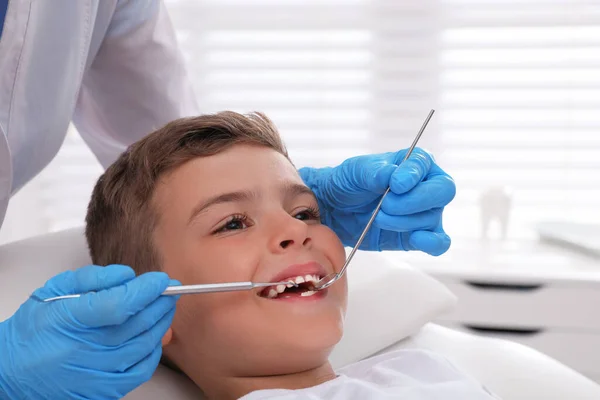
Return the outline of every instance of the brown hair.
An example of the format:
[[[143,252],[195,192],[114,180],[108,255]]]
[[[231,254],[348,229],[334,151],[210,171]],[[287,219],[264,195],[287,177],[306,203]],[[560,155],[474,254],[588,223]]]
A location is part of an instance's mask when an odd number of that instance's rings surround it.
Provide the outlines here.
[[[92,260],[96,265],[120,264],[129,265],[138,273],[160,269],[161,261],[153,246],[153,232],[159,217],[152,206],[153,192],[158,179],[164,174],[195,158],[215,155],[237,144],[251,144],[271,148],[287,157],[287,152],[275,126],[265,115],[258,113],[244,115],[229,111],[213,114],[175,120],[130,146],[105,172],[95,185],[87,211],[85,232]]]

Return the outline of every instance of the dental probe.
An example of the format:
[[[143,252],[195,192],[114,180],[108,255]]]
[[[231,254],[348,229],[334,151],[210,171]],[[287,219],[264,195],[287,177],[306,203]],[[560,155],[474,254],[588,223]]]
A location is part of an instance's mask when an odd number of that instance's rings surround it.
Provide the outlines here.
[[[355,253],[362,243],[374,221],[376,216],[380,209],[386,196],[390,192],[389,186],[382,196],[358,240],[356,244],[348,256],[341,270],[337,273],[332,273],[322,278],[313,285],[313,290],[319,291],[327,288],[330,286],[343,276]],[[429,113],[407,152],[400,165],[408,159],[416,146],[424,131],[435,111],[432,109]]]
[[[234,282],[210,284],[182,285],[180,286],[168,286],[166,289],[161,295],[168,296],[189,294],[210,293],[221,292],[240,291],[251,290],[257,288],[261,288],[280,285],[292,285],[295,287],[299,286],[293,281],[263,283],[257,283],[248,281],[246,282]],[[84,294],[72,294],[53,297],[41,300],[44,302],[49,302],[66,299],[77,298]]]

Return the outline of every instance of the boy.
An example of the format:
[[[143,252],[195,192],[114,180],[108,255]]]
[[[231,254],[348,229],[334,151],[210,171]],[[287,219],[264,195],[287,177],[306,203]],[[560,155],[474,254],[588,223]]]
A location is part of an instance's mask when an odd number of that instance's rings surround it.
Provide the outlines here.
[[[259,291],[203,294],[180,298],[171,329],[164,341],[164,355],[198,385],[210,399],[317,398],[401,398],[492,399],[480,385],[463,376],[447,362],[425,352],[405,351],[388,354],[347,367],[337,376],[328,361],[328,355],[342,336],[347,290],[346,277],[321,292],[310,291],[310,282],[340,269],[346,259],[343,246],[332,230],[321,224],[316,199],[297,173],[273,124],[262,114],[241,115],[233,112],[222,113],[174,121],[131,146],[100,178],[94,190],[88,211],[86,234],[93,262],[99,265],[118,263],[130,265],[139,273],[160,269],[184,284],[242,281],[273,282],[294,279],[300,287],[273,286]]]

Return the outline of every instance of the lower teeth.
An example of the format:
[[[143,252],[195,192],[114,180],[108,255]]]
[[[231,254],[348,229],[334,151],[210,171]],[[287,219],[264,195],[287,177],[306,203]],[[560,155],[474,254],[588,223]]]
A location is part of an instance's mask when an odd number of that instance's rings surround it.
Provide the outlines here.
[[[276,298],[280,295],[284,294],[286,292],[281,293],[277,293],[277,292],[273,290],[274,291],[270,291],[266,297],[269,298]],[[305,297],[311,296],[318,292],[314,291],[308,290],[309,291],[302,292],[301,291],[300,296]]]

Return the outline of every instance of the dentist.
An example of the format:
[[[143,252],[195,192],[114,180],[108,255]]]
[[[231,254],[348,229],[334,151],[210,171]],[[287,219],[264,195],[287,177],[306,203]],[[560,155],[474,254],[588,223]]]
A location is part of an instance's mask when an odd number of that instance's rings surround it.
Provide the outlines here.
[[[52,160],[63,142],[69,123],[73,121],[82,137],[105,168],[129,145],[151,131],[174,119],[199,113],[172,27],[163,4],[158,0],[0,0],[0,225],[4,217],[9,199]],[[11,318],[0,323],[0,399],[43,398],[120,398],[150,378],[161,358],[161,340],[172,320],[177,298],[159,296],[171,280],[163,273],[151,273],[136,277],[130,267],[117,265],[107,267],[89,266],[58,275],[33,294]],[[443,254],[451,244],[442,227],[442,210],[454,198],[455,186],[451,178],[439,168],[428,153],[417,149],[402,167],[397,167],[406,151],[351,158],[335,168],[302,168],[300,175],[317,196],[325,224],[335,230],[345,245],[353,246],[379,198],[389,185],[391,190],[362,248],[369,250],[416,250],[435,255]],[[94,291],[78,299],[45,304],[34,297]]]

